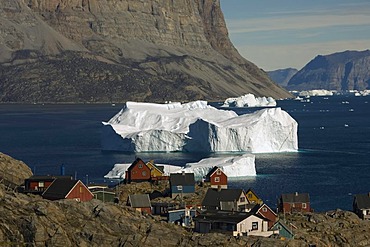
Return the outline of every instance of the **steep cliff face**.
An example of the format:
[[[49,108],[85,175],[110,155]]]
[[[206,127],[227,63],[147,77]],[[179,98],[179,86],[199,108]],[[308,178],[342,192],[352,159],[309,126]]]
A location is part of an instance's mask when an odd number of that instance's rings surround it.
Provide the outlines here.
[[[280,69],[272,71],[267,71],[268,75],[274,82],[283,87],[286,87],[289,81],[298,71],[297,69],[293,68],[289,68],[285,69]]]
[[[147,1],[127,0],[0,0],[0,101],[55,101],[102,102],[136,100],[144,101],[187,100],[203,99],[214,100],[250,93],[260,96],[271,96],[277,98],[290,96],[286,91],[271,82],[264,72],[240,56],[230,41],[219,0],[153,0]]]
[[[322,89],[343,91],[350,90],[362,90],[370,88],[370,50],[364,51],[347,51],[324,56],[318,56],[311,61],[301,70],[294,75],[289,82],[287,88],[291,90],[301,90]]]

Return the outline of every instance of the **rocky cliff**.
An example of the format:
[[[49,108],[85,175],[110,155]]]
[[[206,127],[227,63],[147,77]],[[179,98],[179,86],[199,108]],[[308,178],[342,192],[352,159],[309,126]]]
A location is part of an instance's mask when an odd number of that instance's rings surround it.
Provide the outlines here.
[[[268,75],[274,82],[283,87],[286,87],[289,81],[298,71],[297,69],[293,68],[288,68],[284,69],[280,69],[272,71],[267,71]]]
[[[267,75],[253,64],[241,57],[229,39],[219,0],[152,0],[146,1],[126,0],[0,0],[0,102],[124,102],[128,100],[145,101],[183,100],[184,101],[197,99],[220,100],[230,96],[239,96],[246,93],[252,93],[258,96],[270,96],[279,98],[291,96],[287,92],[272,82]]]
[[[287,88],[290,90],[305,90],[320,89],[344,91],[349,90],[362,90],[370,88],[370,50],[364,51],[347,51],[324,56],[319,55],[312,60],[307,65],[294,75],[288,83]]]
[[[84,203],[71,200],[47,201],[38,196],[21,194],[5,184],[3,179],[0,179],[0,246],[7,246],[146,246],[231,246],[254,246],[277,247],[288,246],[292,247],[309,246],[370,246],[370,221],[362,221],[353,213],[339,210],[323,213],[308,213],[282,216],[295,235],[294,239],[284,240],[274,237],[269,238],[246,236],[236,238],[228,234],[218,233],[202,234],[194,233],[172,223],[167,223],[163,220],[155,216],[141,214],[132,210],[123,204],[104,203],[96,200]],[[13,170],[22,174],[31,174],[28,168],[22,163],[7,156],[0,159],[0,164],[5,163],[8,170]],[[138,190],[153,189],[148,183],[147,186],[135,186]],[[134,192],[135,188],[125,188],[125,192],[129,191]]]

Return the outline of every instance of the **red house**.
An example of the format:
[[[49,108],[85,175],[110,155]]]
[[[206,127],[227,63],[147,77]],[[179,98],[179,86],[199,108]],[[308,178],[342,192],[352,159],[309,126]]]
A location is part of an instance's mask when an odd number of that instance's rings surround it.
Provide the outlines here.
[[[151,171],[149,167],[144,163],[144,161],[139,158],[137,158],[131,165],[127,170],[125,174],[125,179],[126,183],[136,182],[149,181],[150,181],[151,177]]]
[[[58,178],[67,179],[72,179],[72,177],[70,176],[52,176],[46,175],[44,176],[32,176],[30,177],[31,178],[25,179],[25,191],[23,192],[28,193],[41,194],[51,185],[54,180]]]
[[[286,213],[305,212],[309,212],[311,211],[309,194],[307,193],[303,193],[299,194],[297,191],[296,193],[290,194],[282,194],[279,200],[279,212]]]
[[[58,178],[60,179],[55,179],[51,185],[46,189],[42,195],[43,198],[51,200],[68,199],[76,199],[74,200],[85,202],[83,201],[88,201],[93,200],[94,196],[90,191],[80,180],[62,179]]]
[[[268,229],[270,229],[274,225],[277,220],[278,217],[276,213],[269,207],[265,204],[259,205],[257,203],[256,207],[251,211],[254,211],[256,215],[258,215],[264,218],[269,220],[268,223]]]
[[[210,182],[211,186],[211,188],[216,188],[227,189],[227,178],[226,174],[218,167],[216,166],[212,168],[206,176],[205,180],[206,182]]]

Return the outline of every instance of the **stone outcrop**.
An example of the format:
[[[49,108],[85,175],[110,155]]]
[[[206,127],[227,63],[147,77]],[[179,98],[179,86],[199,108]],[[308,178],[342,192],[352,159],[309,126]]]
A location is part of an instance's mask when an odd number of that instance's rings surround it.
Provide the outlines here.
[[[370,88],[370,50],[364,51],[347,51],[324,56],[317,56],[291,78],[287,86],[288,90],[306,90],[321,89],[342,91],[353,90],[364,90]]]
[[[32,176],[32,172],[30,168],[23,162],[15,159],[7,155],[0,152],[0,180],[4,180],[5,185],[6,184],[15,185],[19,185],[18,186],[24,183],[24,179],[28,178]]]
[[[0,102],[124,102],[128,100],[145,101],[181,100],[186,101],[198,99],[215,100],[223,100],[228,97],[252,93],[257,96],[271,96],[275,98],[289,97],[291,95],[272,82],[263,71],[242,57],[231,43],[220,6],[219,0],[152,0],[148,1],[124,0],[98,1],[94,0],[0,0]]]

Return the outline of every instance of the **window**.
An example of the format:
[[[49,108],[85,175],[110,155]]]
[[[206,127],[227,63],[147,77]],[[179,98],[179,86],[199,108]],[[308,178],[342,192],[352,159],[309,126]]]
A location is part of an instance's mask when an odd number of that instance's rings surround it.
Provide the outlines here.
[[[147,174],[146,171],[142,171],[142,175],[144,178]]]
[[[214,182],[220,182],[220,177],[215,177],[214,180]]]
[[[302,208],[306,209],[307,208],[307,204],[306,203],[302,203]]]
[[[258,230],[258,222],[252,222],[252,230]]]
[[[178,185],[177,188],[177,190],[182,191],[183,189],[182,185]]]
[[[45,187],[44,186],[44,181],[39,181],[38,183],[38,187],[41,188]]]
[[[217,169],[216,173],[217,175],[221,175],[221,170],[219,169]]]
[[[140,169],[144,167],[142,166],[144,165],[140,164],[138,166]]]
[[[239,201],[240,199],[240,202],[245,202],[245,197],[240,197]]]
[[[262,212],[267,212],[267,208],[265,207],[263,207],[262,210]]]
[[[247,198],[252,198],[252,194],[250,193],[246,195],[249,197]]]

